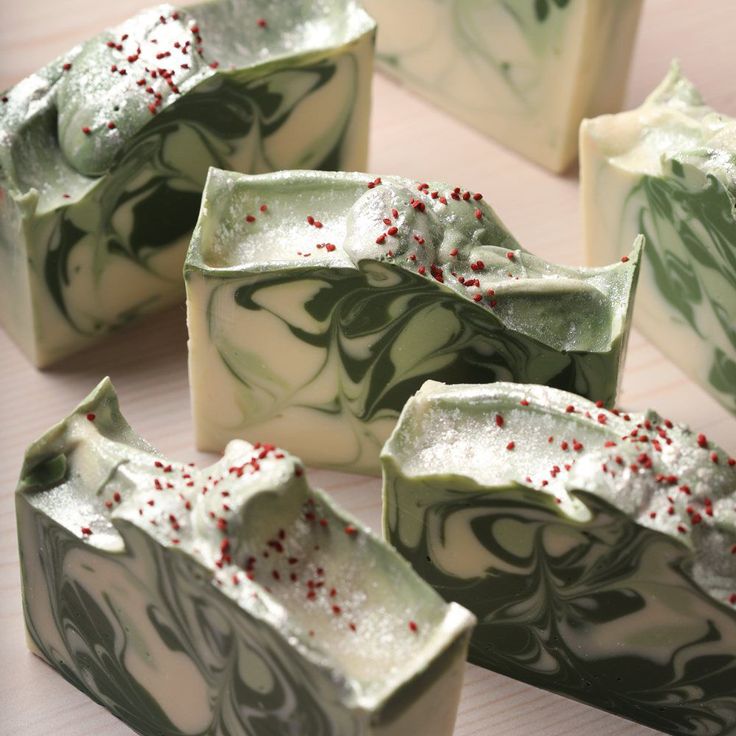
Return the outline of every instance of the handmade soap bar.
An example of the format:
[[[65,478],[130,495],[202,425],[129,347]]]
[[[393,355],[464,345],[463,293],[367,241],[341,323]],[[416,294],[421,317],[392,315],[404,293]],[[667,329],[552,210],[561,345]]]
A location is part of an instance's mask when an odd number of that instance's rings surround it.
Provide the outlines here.
[[[606,409],[570,393],[544,387],[506,383],[449,386],[429,381],[407,404],[396,429],[383,451],[385,533],[387,538],[446,599],[460,602],[476,614],[480,622],[470,642],[471,662],[591,704],[677,736],[726,736],[736,727],[736,462],[707,439],[652,412],[631,415]]]
[[[664,81],[637,110],[585,121],[581,128],[581,177],[585,236],[589,263],[600,264],[621,254],[626,239],[637,233],[646,234],[647,248],[635,324],[658,348],[734,413],[736,406],[736,120],[719,114],[706,106],[694,86],[682,76],[675,63]]]
[[[44,367],[132,319],[184,298],[181,270],[189,237],[196,218],[209,165],[254,172],[300,167],[353,170],[365,165],[373,47],[374,23],[350,0],[336,0],[328,5],[286,0],[218,0],[180,9],[165,5],[149,10],[77,47],[2,95],[0,105],[0,323],[34,363]]]
[[[638,0],[473,0],[364,0],[364,6],[379,21],[378,59],[381,69],[459,118],[556,173],[564,170],[576,159],[578,126],[583,117],[620,110],[642,2]]]
[[[431,185],[393,177],[376,178],[358,173],[285,172],[251,177],[213,169],[207,183],[200,217],[186,261],[191,385],[198,446],[205,450],[221,450],[230,439],[266,437],[300,455],[306,463],[357,472],[380,473],[378,455],[404,403],[429,378],[467,383],[506,380],[554,385],[609,403],[614,399],[628,331],[631,297],[638,270],[638,246],[626,261],[599,270],[552,266],[522,249],[479,193],[437,183]]]
[[[107,379],[72,414],[29,448],[16,498],[25,615],[30,648],[75,685],[141,734],[256,734],[385,735],[426,734],[451,736],[473,616],[456,604],[448,605],[387,545],[342,511],[323,493],[309,488],[300,461],[270,445],[233,441],[221,461],[203,470],[162,458],[126,424]]]

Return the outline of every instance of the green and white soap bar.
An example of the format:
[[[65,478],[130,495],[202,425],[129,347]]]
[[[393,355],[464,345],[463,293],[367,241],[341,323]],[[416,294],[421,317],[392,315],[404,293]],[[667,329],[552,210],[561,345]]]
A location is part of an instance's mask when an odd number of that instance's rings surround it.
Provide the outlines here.
[[[91,343],[94,339],[146,313],[183,299],[182,265],[210,165],[257,173],[299,167],[351,170],[365,166],[375,23],[351,0],[336,0],[329,5],[285,0],[217,0],[180,8],[165,4],[142,13],[75,48],[0,96],[0,323],[34,364],[43,367]]]
[[[736,120],[708,108],[694,86],[682,76],[678,65],[674,63],[664,81],[637,110],[585,121],[581,128],[581,178],[586,245],[590,264],[602,264],[626,251],[626,240],[641,232],[648,239],[640,289],[634,323],[657,347],[730,410],[736,413]]]
[[[554,266],[523,250],[479,193],[457,187],[355,173],[285,172],[252,177],[212,169],[206,186],[201,211],[185,266],[188,307],[190,378],[199,449],[220,451],[230,439],[267,437],[299,455],[307,464],[380,474],[379,454],[406,400],[428,379],[476,383],[503,380],[554,385],[608,403],[614,401],[628,333],[632,295],[638,271],[639,244],[622,263],[595,269]]]
[[[571,166],[577,155],[578,125],[584,117],[620,110],[643,0],[421,0],[364,0],[364,6],[379,22],[377,62],[382,70],[446,111],[552,171],[560,172]]]
[[[384,530],[387,539],[440,594],[471,609],[480,620],[469,645],[472,662],[678,736],[727,736],[736,731],[736,461],[701,435],[649,411],[642,415],[610,411],[570,393],[546,387],[506,383],[449,386],[429,381],[408,403],[382,455],[384,474]]]
[[[72,414],[28,449],[16,498],[25,619],[30,648],[73,684],[143,735],[310,734],[325,736],[404,736],[408,734],[451,735],[458,702],[473,615],[455,604],[447,604],[386,544],[341,510],[322,492],[309,488],[300,461],[270,445],[232,442],[222,460],[205,469],[166,460],[133,432],[121,415],[112,385],[106,379]]]

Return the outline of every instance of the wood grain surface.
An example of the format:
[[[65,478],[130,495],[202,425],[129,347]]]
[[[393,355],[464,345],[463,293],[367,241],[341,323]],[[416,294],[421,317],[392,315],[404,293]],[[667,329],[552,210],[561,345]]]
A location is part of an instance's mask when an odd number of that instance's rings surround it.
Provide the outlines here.
[[[24,448],[68,412],[105,375],[111,376],[119,392],[123,410],[133,427],[164,452],[179,460],[212,461],[194,451],[187,381],[185,312],[183,305],[128,330],[43,374],[30,367],[4,334],[0,331],[0,733],[21,736],[100,734],[122,736],[133,732],[26,651],[22,620],[13,497]],[[431,107],[378,75],[375,80],[370,165],[371,172],[441,180],[481,190],[524,246],[546,259],[572,264],[582,262],[578,180],[575,173],[559,178],[525,161]],[[627,108],[637,105],[662,78],[673,56],[681,59],[685,73],[699,85],[707,100],[720,111],[736,116],[736,1],[728,0],[646,0],[627,97]],[[469,665],[455,735],[630,736],[655,732],[611,715]],[[150,0],[21,0],[0,0],[0,90],[9,86],[82,39],[148,5]],[[638,334],[632,335],[620,404],[629,409],[656,408],[667,416],[701,429],[733,455],[736,451],[736,420]],[[376,529],[380,528],[380,481],[373,479],[312,470],[310,480],[334,494],[338,501]]]

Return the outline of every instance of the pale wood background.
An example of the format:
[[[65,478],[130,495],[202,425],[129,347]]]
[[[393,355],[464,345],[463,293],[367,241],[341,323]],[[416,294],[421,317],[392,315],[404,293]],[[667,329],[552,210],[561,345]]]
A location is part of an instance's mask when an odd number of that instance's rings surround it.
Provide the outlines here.
[[[22,623],[12,495],[25,447],[65,414],[107,373],[114,379],[125,413],[132,425],[161,450],[180,460],[207,461],[193,449],[186,369],[186,333],[183,306],[132,329],[46,373],[35,372],[0,331],[0,733],[29,736],[97,734],[123,736],[132,732],[26,651]],[[379,76],[375,80],[370,169],[376,173],[442,180],[482,191],[524,245],[543,257],[571,264],[582,262],[577,176],[556,177],[528,163],[434,109]],[[635,106],[661,80],[672,57],[679,57],[687,74],[699,85],[709,102],[722,111],[736,116],[736,2],[732,0],[646,0],[626,105]],[[654,732],[607,714],[469,665],[455,736],[509,735],[572,736],[632,736]],[[148,5],[151,0],[0,0],[0,89],[4,89],[78,41]],[[624,378],[621,405],[631,409],[656,408],[671,418],[699,427],[732,454],[736,452],[736,420],[641,337],[633,334]],[[378,530],[380,510],[380,481],[313,470],[310,480],[334,493],[340,502]]]

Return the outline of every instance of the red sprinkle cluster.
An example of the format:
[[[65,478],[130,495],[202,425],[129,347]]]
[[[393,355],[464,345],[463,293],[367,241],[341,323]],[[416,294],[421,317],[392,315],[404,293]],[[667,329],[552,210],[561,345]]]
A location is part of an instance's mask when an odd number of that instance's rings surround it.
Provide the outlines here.
[[[190,59],[195,55],[203,59],[205,54],[202,37],[199,26],[193,22],[189,27],[190,37],[182,42],[176,40],[168,49],[160,46],[157,39],[151,38],[148,42],[131,39],[127,33],[103,43],[117,56],[116,61],[108,69],[108,73],[118,76],[128,76],[135,77],[135,86],[140,89],[145,96],[149,112],[154,116],[163,104],[166,88],[175,95],[181,94],[175,78],[179,73],[191,69]],[[152,45],[157,65],[147,65],[140,59],[144,55],[141,43],[147,43]],[[169,16],[160,15],[156,25],[164,26],[171,20],[175,21],[179,19],[179,13],[175,11]],[[117,126],[115,120],[109,120],[105,127],[112,132]],[[83,125],[82,130],[85,135],[91,135],[92,129],[87,125]],[[213,70],[219,67],[218,61],[213,61],[208,64]],[[71,64],[67,63],[62,66],[64,71],[71,69]]]
[[[342,600],[338,584],[329,582],[330,573],[309,554],[310,549],[318,552],[331,534],[344,534],[347,539],[357,542],[362,533],[359,527],[351,523],[340,524],[339,519],[312,497],[308,498],[292,528],[276,530],[263,544],[261,549],[246,552],[236,549],[237,541],[231,524],[240,511],[230,506],[231,492],[226,486],[234,478],[257,474],[266,459],[280,461],[287,456],[275,446],[267,443],[255,443],[249,456],[241,464],[231,466],[220,476],[210,476],[197,483],[191,472],[192,465],[173,464],[154,459],[150,494],[142,500],[137,512],[153,526],[165,531],[170,542],[175,545],[181,544],[180,531],[188,525],[196,495],[217,496],[217,504],[210,507],[209,518],[219,534],[218,551],[214,564],[221,573],[216,574],[214,582],[221,587],[226,580],[236,587],[246,580],[255,582],[268,592],[276,594],[280,585],[298,586],[306,602],[322,602],[335,618],[340,618],[351,632],[357,632],[358,626],[349,602]],[[105,490],[104,505],[108,510],[124,502],[122,489],[110,487]],[[158,503],[161,494],[175,494],[182,511],[172,510],[170,499],[165,505]],[[89,526],[83,526],[80,533],[86,538],[94,533]],[[303,474],[303,469],[297,465],[294,472],[298,478]],[[96,415],[88,413],[87,418],[92,422]],[[309,544],[305,546],[305,531]]]
[[[449,199],[467,202],[471,204],[477,203],[484,197],[479,193],[472,193],[459,187],[455,187],[447,192],[431,191],[428,183],[419,183],[416,188],[421,194],[446,206]],[[433,263],[428,268],[422,264],[416,269],[419,276],[428,276],[440,283],[445,283],[450,276],[459,284],[469,289],[475,288],[480,289],[480,280],[476,278],[466,278],[452,270],[445,272],[439,264]],[[375,243],[381,247],[391,243],[391,238],[399,237],[405,225],[401,225],[399,212],[394,208],[383,219],[384,230],[375,236]],[[494,289],[487,289],[485,293],[478,291],[469,297],[476,303],[484,303],[490,310],[497,306]],[[426,201],[416,197],[410,197],[408,204],[417,213],[426,213]],[[480,273],[486,269],[485,262],[478,260],[469,266],[473,272]],[[419,232],[412,232],[411,237],[420,247],[425,245],[425,239]],[[483,212],[479,207],[474,207],[473,216],[479,221],[485,218]],[[382,181],[378,178],[366,184],[370,190],[379,185]],[[416,262],[418,257],[416,251],[407,254],[407,261]],[[449,251],[450,258],[456,258],[460,250],[456,247]],[[506,254],[509,260],[515,260],[515,254],[510,251]],[[393,250],[389,249],[386,253],[387,258],[394,258]],[[509,272],[509,278],[519,278]]]

